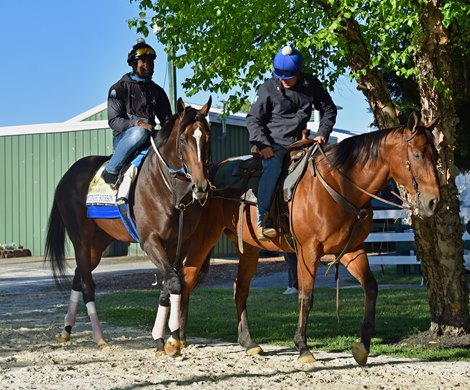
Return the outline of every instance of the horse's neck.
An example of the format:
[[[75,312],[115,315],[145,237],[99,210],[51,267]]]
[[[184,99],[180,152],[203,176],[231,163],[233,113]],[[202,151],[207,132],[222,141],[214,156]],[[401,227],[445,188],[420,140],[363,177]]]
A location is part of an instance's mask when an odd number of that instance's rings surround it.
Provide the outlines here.
[[[390,179],[390,171],[388,163],[380,158],[373,161],[367,161],[363,164],[357,164],[348,170],[340,169],[333,169],[325,162],[319,170],[323,172],[330,170],[330,174],[325,178],[327,183],[336,189],[340,191],[341,195],[347,198],[357,199],[356,204],[365,203],[372,198],[368,193],[375,194],[384,188]]]

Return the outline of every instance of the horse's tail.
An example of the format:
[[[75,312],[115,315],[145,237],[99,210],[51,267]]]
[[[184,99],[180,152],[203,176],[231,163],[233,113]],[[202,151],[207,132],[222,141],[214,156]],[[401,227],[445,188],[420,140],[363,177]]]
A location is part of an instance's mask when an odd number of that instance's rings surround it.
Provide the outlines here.
[[[194,288],[197,288],[202,285],[202,284],[205,280],[207,277],[209,270],[210,266],[210,262],[212,251],[213,250],[211,250],[206,257],[197,276],[196,282]]]
[[[53,205],[49,218],[47,234],[45,246],[45,261],[49,260],[51,262],[51,266],[55,282],[58,286],[63,287],[62,280],[65,274],[65,237],[66,239],[65,225],[59,210],[55,199]]]

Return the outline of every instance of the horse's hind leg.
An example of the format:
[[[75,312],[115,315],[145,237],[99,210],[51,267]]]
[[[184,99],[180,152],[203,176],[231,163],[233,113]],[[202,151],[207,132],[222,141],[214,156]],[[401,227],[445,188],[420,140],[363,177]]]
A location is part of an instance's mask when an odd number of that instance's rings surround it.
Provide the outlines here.
[[[360,283],[364,290],[365,297],[364,318],[361,327],[361,338],[360,342],[354,344],[352,350],[354,358],[359,365],[366,365],[370,349],[370,342],[375,330],[375,323],[376,301],[378,292],[377,283],[370,269],[366,253],[365,248],[361,248],[360,250],[346,254],[340,261],[348,270]]]
[[[72,329],[75,324],[80,294],[82,292],[92,327],[93,338],[100,349],[107,345],[99,322],[95,304],[95,287],[91,273],[98,265],[102,256],[102,252],[113,239],[102,231],[96,231],[92,245],[90,246],[82,242],[80,247],[75,246],[77,265],[74,276],[67,314],[64,319],[64,329],[57,339],[58,343],[69,342]]]
[[[263,353],[262,349],[251,337],[248,324],[247,301],[249,294],[251,280],[255,274],[259,257],[259,249],[244,243],[244,254],[239,253],[240,258],[237,277],[234,283],[234,296],[237,313],[238,333],[238,341],[240,345],[246,349],[247,355],[257,355]]]
[[[69,299],[68,308],[67,312],[64,318],[64,328],[60,335],[56,338],[58,343],[64,343],[69,341],[71,335],[72,329],[75,324],[81,292],[81,278],[77,267],[75,270],[70,297]]]

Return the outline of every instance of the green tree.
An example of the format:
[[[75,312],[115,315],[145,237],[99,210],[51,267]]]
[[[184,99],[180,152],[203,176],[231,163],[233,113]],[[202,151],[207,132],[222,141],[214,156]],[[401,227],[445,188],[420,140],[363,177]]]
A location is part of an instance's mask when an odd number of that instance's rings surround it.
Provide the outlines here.
[[[469,332],[468,290],[463,262],[462,228],[459,217],[459,203],[454,179],[458,171],[454,164],[454,150],[458,147],[456,131],[459,120],[455,103],[458,89],[456,85],[468,69],[466,62],[455,67],[451,60],[453,52],[458,49],[468,54],[470,39],[469,19],[470,9],[466,0],[316,0],[279,0],[272,2],[252,0],[163,0],[153,3],[149,0],[137,0],[141,10],[140,16],[129,23],[139,31],[147,35],[149,25],[156,23],[160,28],[158,39],[165,44],[173,44],[176,50],[174,61],[178,67],[191,66],[194,74],[184,81],[183,86],[190,94],[202,90],[227,93],[236,86],[241,90],[228,98],[231,109],[238,109],[244,96],[261,83],[270,67],[273,55],[284,44],[293,42],[304,55],[306,68],[319,76],[330,89],[342,74],[349,73],[367,99],[378,127],[389,127],[397,124],[399,120],[387,80],[393,77],[409,80],[416,88],[422,119],[427,122],[436,117],[440,118],[435,134],[440,160],[442,207],[435,217],[423,221],[413,217],[417,255],[421,260],[428,291],[431,315],[431,331],[437,334],[447,333],[462,334]]]

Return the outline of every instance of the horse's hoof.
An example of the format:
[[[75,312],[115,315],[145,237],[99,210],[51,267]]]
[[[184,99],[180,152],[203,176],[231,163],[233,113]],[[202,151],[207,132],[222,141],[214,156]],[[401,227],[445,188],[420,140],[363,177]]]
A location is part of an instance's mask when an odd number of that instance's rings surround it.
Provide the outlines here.
[[[163,350],[158,350],[155,352],[155,356],[158,358],[165,356],[166,356],[166,352]]]
[[[189,344],[188,344],[187,340],[180,340],[180,344],[182,349],[188,347]]]
[[[164,349],[166,354],[172,357],[180,356],[181,352],[181,341],[179,340],[174,339],[170,337],[165,344],[165,345]]]
[[[311,364],[316,362],[316,360],[312,353],[310,352],[304,352],[299,356],[298,361],[299,362],[303,364]]]
[[[353,356],[355,360],[358,364],[362,366],[366,365],[368,357],[368,352],[362,342],[357,342],[353,344],[352,351]]]
[[[100,351],[101,350],[107,347],[108,345],[106,341],[102,338],[97,342],[97,347]]]
[[[263,350],[260,346],[256,346],[254,347],[248,348],[246,351],[246,355],[249,356],[261,355],[264,351]]]
[[[63,332],[56,337],[56,342],[59,344],[63,344],[69,341],[70,341],[70,333],[64,330]]]

